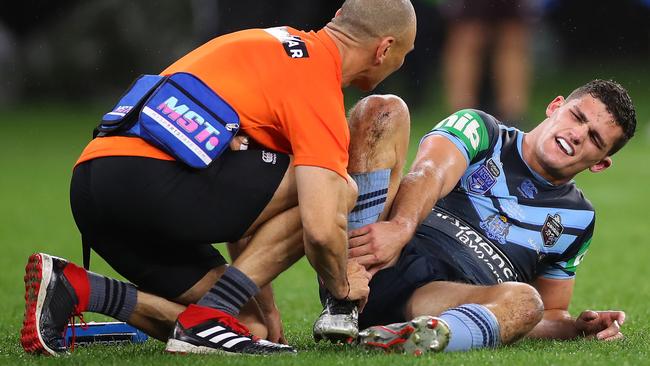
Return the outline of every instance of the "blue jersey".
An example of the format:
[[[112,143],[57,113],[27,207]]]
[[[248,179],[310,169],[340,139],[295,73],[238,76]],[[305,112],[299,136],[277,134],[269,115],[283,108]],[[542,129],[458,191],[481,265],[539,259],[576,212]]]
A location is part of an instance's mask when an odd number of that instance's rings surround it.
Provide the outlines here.
[[[503,126],[492,116],[478,110],[461,110],[441,122],[425,136],[434,135],[444,136],[456,145],[466,158],[468,168],[450,194],[438,201],[435,208],[418,230],[417,235],[431,238],[432,245],[440,245],[440,250],[451,251],[460,266],[466,267],[467,272],[484,280],[472,281],[486,284],[507,281],[531,282],[538,276],[555,279],[565,279],[573,277],[589,246],[594,229],[595,215],[593,207],[572,181],[561,185],[552,185],[528,166],[522,156],[522,144],[524,133],[516,129]]]

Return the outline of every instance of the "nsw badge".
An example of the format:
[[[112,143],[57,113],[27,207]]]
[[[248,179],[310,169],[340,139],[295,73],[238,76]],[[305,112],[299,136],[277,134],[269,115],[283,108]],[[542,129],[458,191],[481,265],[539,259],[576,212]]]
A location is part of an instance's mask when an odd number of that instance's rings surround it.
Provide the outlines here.
[[[554,246],[559,238],[563,232],[564,228],[561,222],[561,216],[557,213],[553,215],[548,215],[542,229],[541,233],[545,248]]]
[[[501,173],[501,172],[497,164],[491,159],[489,159],[468,177],[468,190],[473,193],[482,195],[493,187],[497,183],[497,178]]]

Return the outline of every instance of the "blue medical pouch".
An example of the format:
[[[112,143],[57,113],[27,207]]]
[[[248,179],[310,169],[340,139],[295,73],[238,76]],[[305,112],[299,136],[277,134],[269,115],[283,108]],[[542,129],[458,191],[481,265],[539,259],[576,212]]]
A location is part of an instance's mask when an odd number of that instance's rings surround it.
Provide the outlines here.
[[[105,114],[96,130],[96,135],[101,136],[121,135],[139,137],[161,149],[175,158],[194,168],[205,168],[229,147],[229,143],[239,130],[239,117],[232,107],[199,79],[192,74],[181,72],[167,76],[151,75],[142,75],[133,83],[112,110]]]

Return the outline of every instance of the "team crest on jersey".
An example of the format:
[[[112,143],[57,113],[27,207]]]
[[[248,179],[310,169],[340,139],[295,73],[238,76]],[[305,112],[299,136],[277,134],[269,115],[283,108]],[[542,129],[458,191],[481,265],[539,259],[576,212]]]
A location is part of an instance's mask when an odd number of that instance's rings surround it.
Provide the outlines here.
[[[560,215],[556,213],[555,215],[551,215],[547,214],[547,217],[542,229],[541,233],[545,248],[546,247],[551,247],[556,244],[557,241],[563,232],[564,228],[562,224]]]
[[[535,196],[538,192],[537,188],[536,187],[533,182],[529,179],[525,179],[520,185],[517,189],[525,198],[531,199],[535,198]]]
[[[288,56],[292,58],[305,58],[309,57],[308,51],[305,42],[298,36],[293,35],[289,33],[286,27],[276,27],[264,29],[265,31],[273,36],[281,42]]]
[[[501,174],[500,170],[497,164],[491,159],[489,159],[468,177],[468,190],[473,193],[478,194],[483,194],[493,187],[496,184],[497,180],[496,178]]]
[[[480,227],[484,230],[486,235],[489,239],[494,240],[501,244],[506,244],[506,238],[509,232],[509,228],[511,224],[507,222],[507,218],[501,215],[495,214],[491,215],[484,220],[479,223]]]

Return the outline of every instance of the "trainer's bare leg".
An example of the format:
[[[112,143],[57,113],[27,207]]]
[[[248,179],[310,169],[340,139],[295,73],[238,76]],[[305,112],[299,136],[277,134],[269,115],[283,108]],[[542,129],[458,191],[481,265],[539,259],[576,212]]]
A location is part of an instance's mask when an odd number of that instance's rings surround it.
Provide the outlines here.
[[[438,316],[448,309],[470,303],[483,305],[495,315],[499,324],[501,343],[506,344],[512,343],[521,338],[531,330],[543,317],[543,303],[537,291],[531,286],[523,283],[509,282],[491,286],[479,286],[459,283],[439,281],[430,283],[417,289],[412,295],[405,308],[405,318],[410,319],[422,315]]]
[[[276,259],[282,263],[281,267],[287,267],[295,261],[298,251],[302,249],[300,241],[295,239],[295,235],[301,235],[300,230],[295,228],[299,223],[299,217],[296,219],[297,203],[297,195],[294,168],[290,165],[272,198],[265,208],[247,231],[245,237],[259,228],[261,233],[268,236],[261,238],[261,243],[255,245],[254,250],[260,247],[277,251],[273,253]],[[201,297],[207,293],[225,271],[226,266],[220,266],[210,271],[198,282],[176,299],[167,299],[148,293],[138,291],[138,301],[135,309],[129,320],[129,323],[156,338],[162,340],[166,340],[179,314],[185,310],[186,305],[197,302]],[[244,309],[244,318],[254,312],[254,304],[248,303]],[[277,224],[281,229],[276,231],[272,234],[270,228]],[[292,226],[296,231],[290,233],[285,229]],[[269,271],[279,273],[286,268]],[[250,272],[259,273],[259,268]],[[255,266],[258,261],[254,261],[251,265]],[[291,240],[282,236],[291,236]],[[286,224],[294,220],[290,226]],[[291,246],[288,249],[285,244]]]
[[[138,301],[134,311],[129,318],[128,323],[143,331],[149,335],[161,341],[166,341],[179,314],[184,311],[187,305],[197,302],[218,280],[225,270],[226,266],[224,265],[210,270],[204,277],[182,295],[174,299],[169,300],[146,292],[138,291]],[[238,318],[250,329],[252,333],[261,338],[267,338],[267,331],[263,316],[254,300],[244,306]]]

